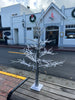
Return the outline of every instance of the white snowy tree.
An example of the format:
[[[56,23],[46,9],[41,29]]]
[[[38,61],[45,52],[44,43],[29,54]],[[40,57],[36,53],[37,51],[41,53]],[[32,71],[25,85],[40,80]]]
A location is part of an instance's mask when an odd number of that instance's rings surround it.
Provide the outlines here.
[[[50,60],[42,59],[43,56],[48,55],[54,55],[53,51],[51,50],[53,49],[46,50],[46,49],[43,45],[43,44],[52,42],[52,39],[51,41],[45,40],[47,41],[41,41],[40,36],[41,38],[42,33],[41,35],[42,32],[39,26],[39,24],[36,24],[36,30],[35,31],[37,35],[38,33],[38,36],[37,41],[29,39],[29,40],[34,42],[35,43],[31,45],[27,45],[27,48],[23,49],[23,50],[25,57],[24,59],[20,59],[16,60],[18,61],[14,61],[12,62],[17,62],[25,65],[29,67],[31,67],[32,65],[33,69],[37,70],[36,71],[35,78],[35,82],[32,86],[31,89],[38,91],[40,91],[43,86],[42,84],[39,84],[39,80],[38,82],[39,76],[39,68],[42,67],[56,67],[56,66],[64,63],[64,61],[57,62],[52,60]],[[29,62],[28,63],[25,59],[26,58],[27,58],[31,61]],[[33,65],[30,63],[33,62]]]

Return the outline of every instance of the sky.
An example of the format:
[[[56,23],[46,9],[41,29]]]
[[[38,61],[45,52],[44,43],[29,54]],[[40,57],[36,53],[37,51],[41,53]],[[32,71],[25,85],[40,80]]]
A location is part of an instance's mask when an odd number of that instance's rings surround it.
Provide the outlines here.
[[[0,0],[0,8],[8,6],[15,4],[21,3],[21,4],[25,6],[25,7],[30,6],[30,8],[32,11],[37,12],[41,11],[43,9],[47,9],[47,7],[52,3],[50,2],[54,2],[60,9],[62,5],[63,7],[63,5],[67,8],[71,7],[75,7],[75,0]]]

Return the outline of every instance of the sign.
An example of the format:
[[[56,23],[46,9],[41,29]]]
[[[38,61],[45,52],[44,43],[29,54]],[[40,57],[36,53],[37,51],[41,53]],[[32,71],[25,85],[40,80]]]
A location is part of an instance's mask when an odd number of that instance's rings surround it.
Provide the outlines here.
[[[3,32],[5,33],[3,34],[8,36],[12,34],[9,32]]]
[[[75,19],[75,9],[74,8],[71,14],[73,18],[74,17]]]
[[[54,18],[53,11],[51,14],[51,17],[49,17],[52,21]]]
[[[64,32],[60,32],[60,37],[63,37],[64,36]]]
[[[51,17],[54,18],[53,12],[52,14],[51,12]]]

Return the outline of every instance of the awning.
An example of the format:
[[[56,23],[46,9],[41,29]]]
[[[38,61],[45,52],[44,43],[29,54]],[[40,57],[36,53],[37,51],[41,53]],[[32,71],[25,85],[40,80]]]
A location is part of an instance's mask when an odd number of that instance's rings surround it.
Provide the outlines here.
[[[0,26],[0,31],[3,31],[10,30],[10,27],[3,27],[5,28],[1,27]]]

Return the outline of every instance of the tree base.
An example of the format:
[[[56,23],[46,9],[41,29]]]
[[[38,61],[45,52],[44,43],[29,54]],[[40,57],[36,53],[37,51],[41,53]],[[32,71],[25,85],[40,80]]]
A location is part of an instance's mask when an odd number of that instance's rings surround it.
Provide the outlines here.
[[[32,90],[39,91],[42,89],[43,85],[41,84],[40,83],[37,87],[35,84],[35,82],[31,87]]]

